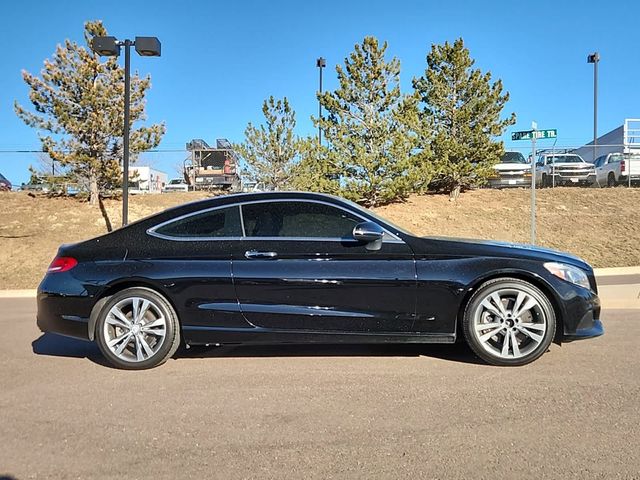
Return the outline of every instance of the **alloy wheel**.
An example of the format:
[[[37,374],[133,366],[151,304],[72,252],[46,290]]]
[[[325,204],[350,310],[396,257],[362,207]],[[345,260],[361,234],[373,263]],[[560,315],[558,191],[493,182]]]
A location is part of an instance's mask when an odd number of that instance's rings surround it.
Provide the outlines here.
[[[167,329],[167,320],[160,307],[148,298],[134,297],[126,297],[113,305],[106,315],[103,325],[103,334],[106,346],[113,355],[126,362],[142,362],[155,356],[161,348],[165,340]]]
[[[540,300],[532,293],[519,288],[502,288],[488,292],[478,304],[472,315],[471,324],[473,333],[482,349],[492,357],[503,360],[518,360],[533,353],[544,343],[548,325],[548,319]]]

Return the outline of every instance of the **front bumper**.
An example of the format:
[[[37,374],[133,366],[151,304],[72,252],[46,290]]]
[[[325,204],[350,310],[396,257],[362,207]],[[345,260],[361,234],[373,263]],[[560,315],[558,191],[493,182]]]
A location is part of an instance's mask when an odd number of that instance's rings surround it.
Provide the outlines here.
[[[565,342],[569,342],[577,340],[586,339],[592,338],[600,336],[604,334],[604,328],[602,323],[599,319],[594,319],[590,326],[584,328],[578,329],[573,333],[569,335],[565,334],[563,340]]]
[[[565,311],[563,316],[564,320],[563,322],[564,328],[562,338],[562,342],[567,342],[600,336],[604,334],[604,328],[600,318],[601,309],[600,300],[595,292],[584,288],[572,285],[565,285],[566,290],[560,294],[565,297]]]
[[[531,177],[521,177],[505,177],[489,178],[488,183],[490,187],[495,188],[520,187],[526,187],[531,185]]]
[[[554,179],[555,183],[572,184],[576,184],[585,183],[592,184],[596,182],[596,175],[597,174],[593,173],[586,175],[582,172],[558,172],[550,174]]]

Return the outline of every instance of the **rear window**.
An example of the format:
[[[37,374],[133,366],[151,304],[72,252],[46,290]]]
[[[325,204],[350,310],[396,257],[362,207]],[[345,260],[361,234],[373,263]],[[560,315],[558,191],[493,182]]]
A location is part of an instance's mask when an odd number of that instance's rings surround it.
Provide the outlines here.
[[[155,233],[169,237],[184,238],[205,238],[228,237],[242,237],[242,230],[239,210],[238,206],[230,207],[208,211],[183,218],[161,226],[155,229]]]

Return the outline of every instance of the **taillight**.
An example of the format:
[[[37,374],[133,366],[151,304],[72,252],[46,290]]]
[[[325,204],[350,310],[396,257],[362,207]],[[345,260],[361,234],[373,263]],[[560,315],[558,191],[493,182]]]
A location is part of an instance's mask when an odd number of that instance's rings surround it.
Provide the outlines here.
[[[56,257],[51,263],[48,268],[47,273],[55,273],[64,272],[70,270],[76,266],[78,262],[75,258],[71,257]]]
[[[625,172],[625,162],[623,161],[621,161],[621,167],[620,165],[621,172]]]

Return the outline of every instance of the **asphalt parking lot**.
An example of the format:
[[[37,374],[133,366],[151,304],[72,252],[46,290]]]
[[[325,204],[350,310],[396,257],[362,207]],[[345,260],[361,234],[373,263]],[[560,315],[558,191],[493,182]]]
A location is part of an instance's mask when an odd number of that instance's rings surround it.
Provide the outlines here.
[[[40,333],[36,328],[34,299],[0,299],[0,478],[22,479],[39,478],[71,479],[222,478],[638,478],[640,470],[640,310],[608,310],[603,315],[607,335],[598,339],[557,346],[532,365],[518,368],[498,368],[479,364],[463,346],[293,346],[283,347],[192,349],[157,369],[140,372],[118,371],[103,365],[98,350],[91,344]]]

